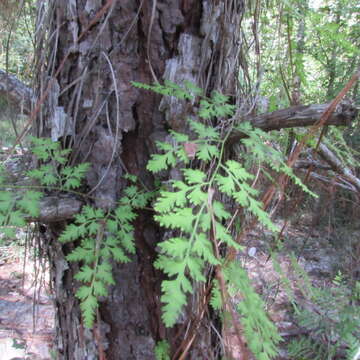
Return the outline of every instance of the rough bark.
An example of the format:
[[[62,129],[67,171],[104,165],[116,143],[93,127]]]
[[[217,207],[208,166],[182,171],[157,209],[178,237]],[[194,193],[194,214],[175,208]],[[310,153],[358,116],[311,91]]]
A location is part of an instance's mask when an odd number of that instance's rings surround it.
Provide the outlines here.
[[[285,128],[306,127],[314,125],[320,118],[328,106],[328,104],[312,104],[295,106],[255,116],[242,117],[238,116],[234,119],[236,122],[243,121],[249,121],[254,127],[259,128],[265,131],[278,130]],[[199,45],[194,38],[188,35],[180,37],[178,48],[179,47],[180,56],[167,60],[164,78],[181,84],[184,81],[197,82],[194,72],[198,69],[200,56],[199,51]],[[25,114],[29,114],[34,99],[32,90],[14,76],[5,73],[4,71],[0,70],[0,94],[5,96]],[[172,97],[162,99],[160,106],[160,110],[165,112],[167,116],[166,121],[175,129],[184,129],[184,124],[181,117],[170,117],[172,112],[176,114],[182,114],[186,112],[186,104]],[[325,125],[343,126],[347,126],[358,116],[358,110],[352,103],[345,103],[340,106],[332,114]],[[64,129],[54,129],[58,123],[61,128],[67,121],[61,118],[51,120],[52,126],[52,137],[56,140],[64,135]],[[234,129],[230,137],[230,141],[237,141],[244,135]],[[59,112],[63,113],[65,118],[67,117],[62,108],[55,105],[55,109],[52,109],[53,113],[58,113],[55,116],[59,117]],[[58,96],[58,85],[53,85],[52,98]],[[176,71],[180,66],[182,71]],[[195,48],[188,52],[188,48]],[[67,135],[72,134],[68,130]]]
[[[239,106],[238,116],[251,109],[252,103],[240,109],[240,104],[244,104],[234,73],[240,66],[242,40],[240,27],[245,5],[241,0],[160,0],[146,1],[136,0],[108,1],[104,4],[101,0],[72,1],[50,0],[47,4],[48,59],[40,67],[38,94],[43,95],[45,89],[49,89],[42,113],[37,119],[34,131],[38,135],[62,139],[64,145],[73,147],[71,163],[86,161],[92,164],[87,177],[88,195],[93,197],[92,205],[111,210],[121,194],[124,184],[120,177],[127,171],[136,175],[151,189],[152,181],[145,169],[149,154],[155,150],[154,141],[165,139],[167,127],[177,130],[186,129],[187,103],[164,99],[159,109],[160,97],[149,92],[145,93],[131,86],[133,80],[147,83],[164,78],[177,82],[187,79],[210,92],[215,89],[233,97],[233,102]],[[79,305],[74,295],[77,285],[73,277],[78,267],[65,261],[65,257],[73,245],[62,246],[57,239],[65,225],[65,221],[49,223],[47,237],[56,301],[59,360],[103,359],[104,352],[107,360],[120,359],[154,359],[154,345],[157,340],[166,339],[171,343],[173,353],[179,348],[183,359],[213,359],[216,355],[212,352],[210,326],[204,315],[197,325],[202,307],[200,297],[194,296],[175,329],[166,330],[161,324],[159,299],[161,275],[151,266],[156,256],[156,245],[164,235],[151,219],[150,213],[141,212],[137,221],[135,232],[137,252],[130,264],[115,266],[115,285],[110,291],[110,296],[101,302],[98,322],[93,330],[84,330],[81,321]],[[187,329],[195,329],[194,334],[186,334]]]

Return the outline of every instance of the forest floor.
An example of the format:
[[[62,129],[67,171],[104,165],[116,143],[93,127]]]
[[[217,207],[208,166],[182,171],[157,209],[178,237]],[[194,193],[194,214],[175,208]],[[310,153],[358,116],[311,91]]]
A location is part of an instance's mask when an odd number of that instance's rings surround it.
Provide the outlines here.
[[[51,346],[54,334],[54,309],[46,277],[38,271],[38,275],[34,277],[34,269],[39,270],[39,264],[34,263],[29,257],[24,264],[23,248],[13,244],[13,246],[0,246],[0,360],[50,360],[54,358],[51,355]]]
[[[313,305],[308,303],[302,291],[304,278],[297,273],[302,270],[293,266],[294,259],[309,276],[309,280],[314,286],[329,288],[333,286],[332,281],[339,270],[344,271],[350,265],[349,260],[354,256],[352,242],[344,239],[358,239],[360,231],[335,236],[325,229],[313,229],[302,221],[295,226],[290,224],[284,232],[282,239],[274,239],[272,234],[259,227],[249,233],[243,243],[244,251],[238,255],[238,259],[246,269],[256,291],[262,295],[271,319],[276,325],[285,343],[304,332],[304,328],[299,327],[294,320],[291,302],[288,295],[289,290],[293,293],[297,304],[312,309]],[[52,342],[54,335],[54,309],[48,280],[47,269],[43,272],[39,271],[42,265],[34,262],[35,257],[28,257],[24,265],[24,248],[18,245],[0,246],[0,360],[54,360],[55,353],[52,349]],[[269,247],[278,248],[277,262],[283,274],[289,279],[289,289],[285,288],[283,279],[269,254]],[[234,332],[228,340],[232,347],[234,359],[238,359],[237,337]],[[276,360],[290,360],[283,345],[282,349]],[[280,229],[284,224],[283,220],[277,220]],[[237,300],[235,294],[234,304],[241,300],[241,295]],[[297,256],[291,258],[291,251]],[[37,269],[37,276],[34,275],[34,268]]]

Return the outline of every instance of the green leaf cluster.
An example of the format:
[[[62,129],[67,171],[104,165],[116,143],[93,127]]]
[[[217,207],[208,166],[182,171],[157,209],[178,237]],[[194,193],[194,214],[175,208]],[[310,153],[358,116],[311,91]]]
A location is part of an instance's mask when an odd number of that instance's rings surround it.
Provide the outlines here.
[[[290,356],[296,360],[307,358],[321,359],[326,358],[335,358],[345,345],[347,346],[348,359],[353,359],[353,357],[359,349],[360,344],[359,340],[360,336],[360,310],[357,304],[358,298],[354,298],[354,295],[341,274],[338,274],[335,278],[332,286],[318,288],[312,285],[310,280],[307,274],[301,266],[299,266],[294,256],[292,256],[291,262],[297,277],[304,285],[301,289],[304,297],[312,306],[310,307],[296,306],[295,319],[299,326],[307,330],[309,334],[301,336],[294,340],[289,344],[288,349]]]
[[[32,153],[41,161],[41,165],[38,168],[28,171],[27,175],[34,179],[38,180],[40,184],[46,187],[57,187],[62,190],[72,190],[78,188],[81,184],[82,179],[84,178],[89,167],[89,163],[84,163],[74,166],[67,165],[70,149],[61,149],[61,146],[59,142],[54,142],[50,139],[46,138],[39,138],[31,137],[32,145]]]
[[[170,347],[169,343],[165,340],[162,340],[157,343],[154,350],[156,360],[170,360]]]
[[[180,164],[191,164],[186,152],[186,144],[192,143],[195,150],[192,155],[192,159],[201,161],[205,164],[215,161],[215,166],[213,172],[206,172],[197,168],[182,168],[182,180],[172,180],[160,191],[154,206],[156,212],[155,219],[163,227],[171,230],[174,235],[159,244],[158,248],[160,253],[155,263],[155,267],[161,270],[169,276],[162,284],[163,320],[166,326],[174,325],[186,303],[187,294],[192,293],[193,289],[192,281],[204,282],[206,278],[204,273],[207,265],[221,265],[222,259],[215,256],[213,246],[215,241],[217,247],[222,244],[238,249],[242,248],[234,240],[225,224],[230,220],[231,216],[220,201],[212,198],[214,193],[232,200],[237,206],[247,209],[258,218],[261,223],[273,231],[278,231],[277,227],[273,224],[264,210],[261,202],[257,198],[258,192],[248,183],[254,177],[239,162],[232,160],[224,161],[221,157],[226,139],[222,139],[218,130],[198,122],[190,121],[190,128],[195,134],[194,139],[190,141],[188,135],[171,132],[174,141],[170,143],[158,143],[158,147],[164,153],[153,155],[148,165],[148,169],[155,173]],[[214,286],[213,295],[213,302],[215,308],[220,306],[219,297]],[[248,128],[249,135],[252,129]],[[221,98],[219,102],[225,100]]]
[[[151,195],[140,190],[133,184],[123,190],[124,195],[120,200],[116,209],[107,213],[100,209],[89,206],[85,206],[80,213],[75,216],[74,222],[68,225],[59,237],[60,243],[77,242],[76,246],[66,257],[67,261],[80,263],[80,270],[74,277],[82,284],[75,294],[79,300],[85,326],[89,328],[93,326],[96,312],[99,302],[99,297],[108,295],[108,287],[115,284],[112,272],[113,261],[124,263],[131,261],[131,257],[135,252],[134,238],[133,234],[134,228],[132,224],[136,217],[134,209],[145,206]],[[127,179],[133,182],[137,179],[128,175]]]
[[[241,323],[243,327],[249,348],[258,360],[269,360],[273,358],[277,355],[277,346],[282,339],[279,335],[276,327],[268,317],[265,310],[265,305],[262,299],[254,290],[250,282],[246,272],[237,262],[231,262],[224,270],[225,277],[231,287],[236,293],[240,293],[242,299],[237,306],[237,310],[241,317]]]
[[[297,185],[305,192],[315,198],[318,196],[310,190],[294,173],[292,169],[286,164],[283,152],[270,145],[273,143],[273,139],[271,135],[258,128],[253,128],[250,123],[246,122],[238,124],[236,128],[248,136],[240,141],[246,146],[247,152],[247,161],[250,157],[252,158],[260,163],[268,165],[273,170],[279,173],[284,173]],[[271,177],[264,168],[263,170],[269,178]]]
[[[0,227],[5,236],[10,237],[14,237],[16,228],[25,227],[29,219],[38,216],[40,211],[39,206],[39,201],[43,195],[41,192],[30,190],[25,191],[21,190],[16,193],[8,190],[0,190]],[[6,176],[4,169],[0,169],[0,189],[6,188],[5,180]]]

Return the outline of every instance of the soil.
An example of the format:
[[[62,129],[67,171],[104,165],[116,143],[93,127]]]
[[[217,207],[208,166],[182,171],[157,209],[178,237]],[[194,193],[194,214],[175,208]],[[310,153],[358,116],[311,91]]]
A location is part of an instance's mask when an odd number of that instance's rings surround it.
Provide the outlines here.
[[[52,355],[52,342],[54,334],[54,308],[47,280],[45,275],[46,271],[44,264],[41,265],[28,258],[24,263],[24,257],[21,253],[21,248],[14,246],[4,246],[0,248],[0,360],[50,360],[54,358]],[[36,268],[37,276],[33,275]]]

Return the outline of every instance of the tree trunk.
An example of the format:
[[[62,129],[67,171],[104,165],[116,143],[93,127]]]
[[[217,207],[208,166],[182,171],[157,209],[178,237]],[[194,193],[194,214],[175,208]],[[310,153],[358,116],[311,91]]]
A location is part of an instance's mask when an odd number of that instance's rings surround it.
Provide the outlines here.
[[[93,205],[110,210],[121,194],[123,183],[120,177],[127,171],[136,175],[151,189],[152,181],[145,169],[149,154],[155,150],[154,141],[166,138],[165,129],[186,130],[187,105],[179,101],[163,99],[159,111],[160,97],[150,92],[143,92],[131,86],[131,80],[147,83],[166,78],[178,83],[184,80],[192,81],[210,92],[215,89],[232,96],[233,102],[240,104],[240,93],[236,86],[237,72],[241,52],[240,25],[244,9],[243,1],[225,0],[216,1],[182,0],[122,0],[68,1],[53,0],[40,2],[39,15],[43,30],[38,32],[38,42],[41,46],[38,51],[38,99],[44,99],[43,113],[37,116],[35,134],[62,140],[64,145],[73,149],[71,163],[90,162],[92,167],[87,176],[88,193],[93,197]],[[60,360],[103,359],[154,359],[154,344],[161,339],[168,339],[174,352],[182,345],[182,353],[190,344],[192,349],[186,359],[214,359],[208,323],[196,328],[196,341],[182,343],[190,315],[197,317],[195,309],[199,308],[195,297],[192,301],[192,308],[185,314],[181,324],[170,330],[164,328],[160,320],[161,311],[159,299],[162,276],[151,266],[156,256],[155,246],[161,239],[161,230],[153,222],[150,213],[139,214],[135,229],[137,253],[129,265],[116,265],[115,274],[116,286],[112,287],[110,295],[100,303],[98,320],[93,330],[86,330],[82,327],[78,301],[74,295],[77,285],[73,278],[77,266],[67,263],[64,257],[71,249],[71,245],[62,246],[57,240],[66,222],[49,222],[48,227],[48,243],[57,308],[57,344]]]

